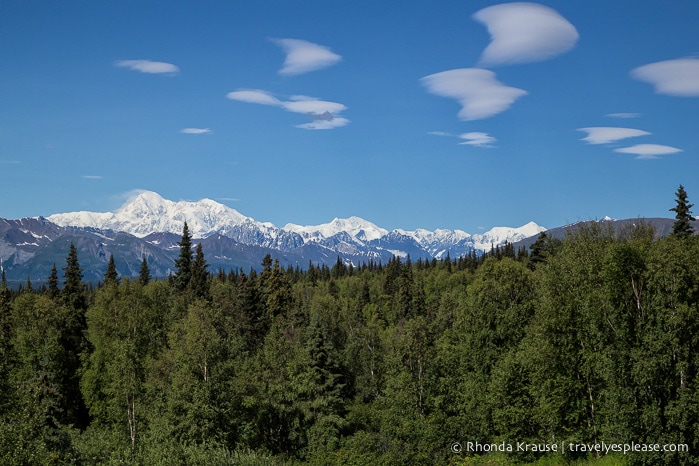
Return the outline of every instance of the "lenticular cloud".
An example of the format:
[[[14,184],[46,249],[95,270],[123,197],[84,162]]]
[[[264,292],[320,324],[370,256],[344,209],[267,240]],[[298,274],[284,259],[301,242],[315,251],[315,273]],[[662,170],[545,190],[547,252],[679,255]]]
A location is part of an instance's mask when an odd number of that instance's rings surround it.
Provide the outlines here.
[[[506,110],[519,98],[527,94],[525,90],[507,86],[496,79],[496,74],[489,70],[473,68],[450,70],[422,77],[421,81],[430,93],[444,97],[455,99],[463,106],[458,115],[461,120],[477,120],[491,117]]]
[[[273,39],[274,42],[285,50],[286,54],[286,58],[283,66],[279,73],[283,75],[299,75],[331,66],[339,62],[343,57],[334,53],[326,47],[303,40],[285,38],[287,39]]]
[[[568,51],[574,47],[579,37],[576,28],[556,11],[550,8],[538,4],[521,2],[497,5],[485,8],[474,14],[473,18],[486,26],[491,36],[491,42],[484,51],[479,62],[479,66],[489,66],[507,64],[525,63],[543,61],[555,57]]]
[[[634,78],[654,85],[657,93],[680,97],[699,97],[699,59],[695,58],[684,58],[653,63],[636,68],[631,73]]]
[[[630,128],[610,127],[589,127],[585,128],[580,128],[577,130],[589,133],[586,137],[581,139],[591,144],[607,144],[628,138],[648,135],[652,134],[642,130]]]

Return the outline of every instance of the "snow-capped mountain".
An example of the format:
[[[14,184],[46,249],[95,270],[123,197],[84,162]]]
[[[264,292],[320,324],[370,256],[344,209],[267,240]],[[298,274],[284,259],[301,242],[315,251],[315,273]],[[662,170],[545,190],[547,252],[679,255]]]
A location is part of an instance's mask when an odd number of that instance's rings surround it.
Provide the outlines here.
[[[83,211],[50,215],[47,220],[61,226],[79,226],[127,232],[140,238],[155,232],[168,232],[181,234],[186,220],[193,238],[201,238],[230,229],[235,226],[248,223],[264,228],[263,224],[241,214],[236,210],[209,199],[203,199],[197,202],[181,201],[177,202],[165,199],[155,192],[143,191],[130,199],[115,212],[98,213]]]
[[[545,229],[532,222],[519,228],[497,227],[485,233],[472,235],[460,230],[388,230],[359,217],[337,218],[326,224],[307,226],[288,224],[283,228],[248,217],[233,209],[209,199],[193,202],[168,200],[155,193],[146,191],[134,196],[115,212],[76,212],[51,215],[47,218],[11,220],[0,219],[0,266],[12,280],[21,281],[29,277],[39,281],[47,277],[52,264],[59,264],[65,259],[70,243],[74,243],[78,249],[86,280],[100,280],[110,256],[114,256],[119,273],[125,277],[137,275],[142,259],[146,258],[155,276],[166,276],[171,272],[185,220],[195,241],[201,243],[211,270],[259,268],[262,258],[267,254],[274,256],[284,265],[305,268],[309,263],[333,265],[339,257],[347,263],[359,264],[370,261],[387,263],[393,256],[429,259],[450,256],[454,258],[477,251],[488,251],[492,247],[536,235]]]
[[[518,228],[502,227],[496,227],[483,234],[476,234],[472,236],[474,248],[483,251],[491,250],[491,247],[503,244],[506,242],[510,243],[514,243],[526,238],[538,235],[541,231],[546,231],[546,228],[539,226],[534,222],[530,222]]]
[[[485,233],[472,235],[460,230],[438,229],[434,231],[419,229],[413,231],[397,230],[389,231],[359,217],[337,218],[328,223],[314,226],[303,226],[290,223],[281,229],[268,222],[259,222],[229,207],[209,199],[204,199],[196,202],[168,200],[153,192],[145,191],[133,197],[114,213],[76,212],[50,215],[48,220],[61,226],[86,227],[107,230],[122,231],[141,238],[154,233],[166,233],[181,234],[185,220],[194,239],[200,239],[215,235],[225,236],[243,244],[258,246],[289,252],[310,244],[321,246],[341,255],[378,258],[393,255],[404,256],[408,254],[440,258],[447,253],[455,257],[474,250],[485,251],[504,242],[514,242],[529,236],[533,236],[546,229],[532,222],[518,228],[497,227]]]
[[[114,213],[76,212],[50,215],[48,220],[61,226],[89,227],[105,230],[123,231],[140,238],[153,233],[170,233],[181,235],[186,220],[192,238],[201,239],[217,234],[233,239],[241,243],[283,250],[300,246],[304,242],[298,235],[284,232],[270,223],[259,222],[243,215],[234,209],[209,199],[204,199],[195,202],[187,201],[173,201],[165,199],[155,192],[143,191],[130,199]]]
[[[297,233],[303,237],[305,241],[315,241],[319,242],[325,239],[330,238],[342,232],[346,233],[356,241],[365,242],[380,238],[388,233],[388,230],[381,228],[370,222],[358,217],[353,216],[346,219],[335,218],[332,222],[315,226],[302,226],[290,223],[283,227],[284,230]]]

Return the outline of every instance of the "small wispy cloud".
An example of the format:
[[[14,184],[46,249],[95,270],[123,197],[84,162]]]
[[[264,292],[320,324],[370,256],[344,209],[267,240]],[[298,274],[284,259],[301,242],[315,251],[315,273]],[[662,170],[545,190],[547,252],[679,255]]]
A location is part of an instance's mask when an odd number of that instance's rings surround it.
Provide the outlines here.
[[[430,131],[428,134],[441,137],[446,137],[457,138],[462,141],[457,144],[462,145],[467,145],[486,148],[494,147],[493,144],[498,141],[495,137],[491,136],[487,133],[481,132],[472,132],[457,134],[441,131]]]
[[[581,139],[582,140],[590,144],[607,144],[628,138],[649,135],[653,133],[637,129],[614,127],[589,127],[585,128],[578,128],[577,131],[588,132],[587,136]]]
[[[342,57],[334,53],[327,47],[303,40],[297,39],[283,38],[285,39],[270,39],[276,44],[282,48],[286,53],[286,57],[283,66],[279,71],[279,74],[286,75],[298,75],[318,70],[332,66],[341,61]]]
[[[682,152],[682,149],[675,148],[670,146],[654,144],[640,144],[629,147],[616,149],[613,152],[637,155],[636,159],[656,159],[661,155],[667,155]]]
[[[454,136],[454,135],[448,132],[440,131],[431,131],[427,133],[431,135],[446,137],[444,136]]]
[[[653,63],[639,67],[631,71],[631,76],[636,79],[642,81],[652,84],[655,88],[656,93],[680,97],[699,97],[699,58],[684,58]]]
[[[176,74],[179,72],[179,68],[175,65],[170,63],[147,60],[121,60],[116,62],[115,61],[115,66],[145,73],[152,74]]]
[[[281,100],[265,90],[238,90],[227,94],[228,99],[249,103],[271,106],[280,108],[293,113],[305,114],[312,122],[295,126],[299,128],[315,130],[322,129],[332,129],[347,125],[351,121],[339,115],[342,112],[348,108],[344,105],[339,103],[321,100],[313,97],[298,95],[290,97],[288,100]]]
[[[84,179],[95,180],[99,180],[103,179],[103,176],[99,175],[83,175],[82,178]]]
[[[497,139],[491,136],[487,133],[481,132],[471,132],[467,133],[462,133],[459,137],[465,141],[458,144],[463,145],[469,145],[478,147],[482,147],[491,148],[496,141],[497,143]]]
[[[525,90],[507,86],[497,80],[495,73],[489,70],[474,68],[450,70],[426,76],[420,80],[430,93],[440,96],[455,99],[461,104],[462,108],[458,113],[458,117],[463,120],[476,120],[488,118],[507,110],[517,99],[527,94]]]
[[[486,26],[491,37],[491,41],[482,54],[478,66],[487,66],[536,62],[551,59],[572,49],[577,42],[579,35],[575,27],[556,11],[548,7],[534,3],[516,2],[491,6],[478,11],[473,15],[473,19],[482,23]]]
[[[606,117],[624,119],[640,118],[642,115],[641,113],[628,112],[622,112],[618,113],[611,113],[605,115]]]
[[[223,202],[236,202],[242,200],[238,198],[226,197],[218,197],[220,198],[215,198],[215,200]]]
[[[212,130],[208,128],[184,128],[180,130],[180,133],[185,134],[199,135],[206,134],[212,134]]]

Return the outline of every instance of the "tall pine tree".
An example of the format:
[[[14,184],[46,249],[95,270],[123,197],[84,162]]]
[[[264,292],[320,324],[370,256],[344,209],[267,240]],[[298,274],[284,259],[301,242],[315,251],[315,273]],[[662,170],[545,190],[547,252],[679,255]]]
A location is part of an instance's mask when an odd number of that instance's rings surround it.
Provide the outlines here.
[[[59,294],[59,281],[57,271],[56,264],[54,263],[52,268],[47,282],[48,288],[48,294],[50,298],[54,299],[58,298]]]
[[[60,383],[63,391],[63,417],[62,421],[66,424],[71,424],[81,427],[87,426],[89,418],[80,390],[79,377],[82,353],[88,349],[88,344],[85,333],[87,328],[86,317],[87,302],[86,298],[85,287],[82,281],[83,274],[79,264],[76,246],[71,242],[66,264],[63,270],[65,279],[61,294],[63,304],[67,309],[65,321],[61,323],[60,334],[60,343],[65,353],[65,357],[62,363],[62,367]]]
[[[145,256],[143,256],[139,274],[139,281],[141,285],[145,286],[150,282],[151,278],[150,270]]]
[[[672,236],[679,238],[685,238],[689,237],[694,233],[690,222],[694,219],[690,210],[693,205],[688,203],[688,197],[684,188],[681,183],[676,193],[676,206],[669,210],[676,213],[673,227]]]
[[[191,272],[190,287],[194,296],[196,297],[205,298],[209,296],[208,283],[208,273],[207,269],[208,265],[204,257],[203,251],[201,243],[196,246],[195,258],[191,268]]]
[[[113,255],[111,255],[109,260],[107,269],[104,276],[104,285],[113,284],[118,284],[118,276]]]
[[[182,291],[186,289],[192,277],[192,262],[193,256],[191,238],[186,220],[184,223],[182,238],[179,243],[180,249],[179,257],[175,261],[176,272],[174,279],[174,285],[177,290]]]

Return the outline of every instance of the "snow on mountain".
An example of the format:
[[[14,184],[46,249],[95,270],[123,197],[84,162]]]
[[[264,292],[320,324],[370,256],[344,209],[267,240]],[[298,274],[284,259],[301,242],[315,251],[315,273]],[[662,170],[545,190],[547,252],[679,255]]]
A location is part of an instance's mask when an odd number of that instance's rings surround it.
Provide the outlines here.
[[[329,223],[313,226],[303,226],[290,223],[283,227],[284,230],[294,232],[300,234],[307,241],[313,241],[318,242],[344,232],[354,239],[363,243],[369,241],[380,238],[388,233],[388,231],[379,227],[372,223],[356,216],[345,219],[336,218]]]
[[[144,237],[151,233],[158,232],[182,233],[184,222],[187,221],[190,232],[194,238],[203,238],[215,233],[221,233],[242,224],[253,224],[264,229],[270,228],[241,214],[233,209],[209,199],[204,199],[197,202],[183,201],[176,202],[165,199],[156,193],[148,191],[144,191],[133,197],[114,213],[77,212],[51,215],[47,219],[61,226],[76,226],[123,231],[138,237]]]
[[[394,230],[400,234],[412,238],[433,257],[440,258],[447,253],[447,251],[459,249],[465,244],[470,242],[471,235],[464,231],[460,230],[437,229],[433,231],[422,229],[418,229],[411,231],[407,231],[400,229]]]
[[[391,232],[359,217],[337,218],[328,223],[312,226],[303,226],[290,223],[281,229],[268,222],[264,223],[243,215],[234,209],[209,199],[193,202],[168,200],[153,192],[145,191],[133,197],[115,212],[96,213],[84,211],[51,215],[48,220],[60,226],[88,227],[103,230],[123,231],[140,238],[156,233],[172,233],[180,236],[185,220],[194,239],[202,239],[216,234],[230,238],[239,243],[289,252],[310,244],[323,248],[329,255],[334,254],[369,257],[382,257],[387,254],[403,256],[408,254],[441,258],[449,254],[454,258],[474,250],[487,251],[494,245],[517,241],[537,234],[546,229],[532,222],[518,228],[496,227],[485,233],[471,235],[461,230],[438,229],[433,231],[418,229],[411,231],[396,229]]]
[[[537,235],[541,232],[547,230],[534,222],[530,222],[518,228],[504,227],[496,227],[482,234],[474,234],[472,237],[475,248],[482,251],[486,251],[490,250],[492,246],[502,245],[506,242],[513,243],[529,237]]]

